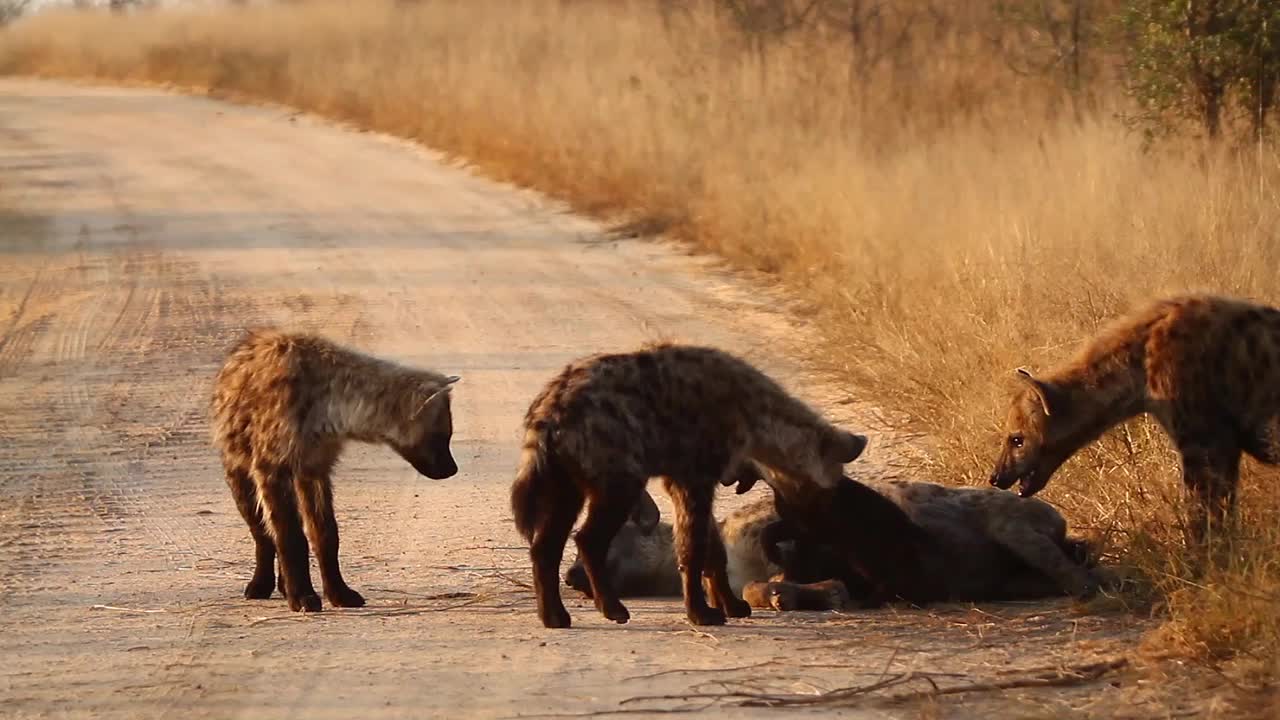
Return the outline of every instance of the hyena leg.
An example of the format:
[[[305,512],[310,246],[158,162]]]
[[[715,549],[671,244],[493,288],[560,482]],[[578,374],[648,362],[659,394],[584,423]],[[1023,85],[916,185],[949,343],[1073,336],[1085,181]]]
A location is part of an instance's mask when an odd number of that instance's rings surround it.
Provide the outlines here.
[[[729,618],[746,618],[751,616],[751,606],[746,602],[735,595],[730,585],[727,573],[727,554],[717,524],[712,522],[709,527],[706,564],[703,573],[711,589],[710,596],[715,607],[723,611]]]
[[[1033,569],[1053,581],[1059,591],[1081,598],[1089,597],[1096,593],[1098,588],[1096,580],[1086,568],[1075,562],[1065,553],[1063,547],[1050,536],[1028,527],[1013,522],[993,529],[992,534],[995,540]]]
[[[615,475],[599,478],[588,504],[586,519],[575,538],[583,565],[589,579],[595,605],[604,617],[617,623],[627,623],[630,613],[617,597],[607,574],[607,556],[610,543],[630,514],[639,494],[644,491],[647,478],[638,478],[627,475]]]
[[[696,486],[676,479],[667,479],[664,484],[674,504],[676,524],[674,536],[678,563],[682,578],[682,584],[687,617],[693,625],[723,625],[726,617],[723,610],[709,607],[703,590],[702,577],[706,561],[709,530],[712,523],[712,486]]]
[[[534,583],[540,620],[546,628],[569,628],[571,623],[571,618],[563,603],[559,588],[559,571],[565,545],[583,505],[583,496],[577,487],[567,482],[547,482],[547,487],[556,489],[556,494],[543,498],[546,509],[535,530],[530,549],[530,554],[534,572]]]
[[[1183,480],[1190,502],[1189,513],[1188,540],[1191,545],[1200,546],[1209,538],[1211,531],[1226,531],[1228,519],[1233,515],[1239,473],[1240,451],[1233,447],[1208,447],[1179,444],[1182,461]]]
[[[276,548],[266,525],[259,506],[257,490],[248,470],[242,467],[226,467],[226,479],[240,513],[248,525],[255,544],[255,565],[252,578],[245,587],[244,594],[245,599],[265,599],[270,597],[276,581],[275,574]]]
[[[1269,465],[1280,465],[1280,416],[1275,416],[1262,423],[1252,432],[1245,437],[1244,450],[1260,462]]]
[[[312,585],[309,569],[307,540],[302,527],[289,468],[263,465],[254,466],[253,475],[267,515],[268,526],[272,533],[279,555],[286,596],[291,610],[298,611],[316,612],[321,610],[321,602]]]
[[[843,583],[835,579],[814,583],[802,584],[788,581],[779,576],[767,582],[752,582],[743,587],[743,595],[753,607],[757,607],[776,610],[780,612],[801,610],[824,611],[842,609],[849,601],[849,594]]]
[[[339,533],[332,502],[332,490],[330,478],[325,474],[316,473],[294,479],[305,530],[313,552],[318,561],[325,597],[332,607],[361,607],[366,603],[361,594],[349,587],[342,576],[338,561]]]

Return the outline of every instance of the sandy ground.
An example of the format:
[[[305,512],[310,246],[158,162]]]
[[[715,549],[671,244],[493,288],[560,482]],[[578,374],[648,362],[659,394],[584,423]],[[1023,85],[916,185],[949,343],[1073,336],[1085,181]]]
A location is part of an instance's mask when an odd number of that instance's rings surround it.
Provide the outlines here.
[[[535,619],[525,548],[512,527],[507,500],[524,408],[542,383],[571,357],[666,338],[720,345],[748,355],[837,418],[850,419],[857,410],[793,359],[806,329],[779,311],[779,298],[660,243],[610,239],[600,227],[534,195],[481,179],[406,143],[346,130],[278,109],[237,106],[154,91],[101,89],[11,80],[0,82],[0,491],[0,702],[6,717],[503,717],[681,708],[737,717],[775,714],[777,710],[730,708],[724,699],[628,700],[636,697],[742,690],[805,693],[870,683],[913,670],[944,686],[1027,677],[1054,666],[1123,654],[1145,628],[1140,622],[1077,614],[1064,602],[829,614],[763,612],[705,633],[686,625],[678,600],[631,601],[632,623],[612,626],[565,588],[574,629],[548,632]],[[268,323],[315,331],[400,360],[464,376],[455,393],[455,450],[462,472],[447,481],[427,481],[385,448],[356,447],[341,465],[336,482],[344,573],[370,601],[367,608],[295,616],[280,599],[244,601],[240,594],[251,569],[252,543],[231,501],[207,438],[206,399],[219,356],[245,326]],[[1145,696],[1142,678],[1122,673],[1082,688],[955,695],[936,702],[887,704],[877,692],[839,712],[851,717],[980,716],[1141,713]],[[891,451],[875,433],[867,464]],[[742,501],[724,488],[718,513]],[[921,679],[891,691],[928,689]]]

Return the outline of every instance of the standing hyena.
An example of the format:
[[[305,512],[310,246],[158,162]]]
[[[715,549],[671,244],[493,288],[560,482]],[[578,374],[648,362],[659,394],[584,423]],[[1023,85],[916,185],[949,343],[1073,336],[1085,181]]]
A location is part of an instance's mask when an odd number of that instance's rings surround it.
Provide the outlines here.
[[[452,430],[449,387],[459,378],[411,368],[349,350],[317,336],[258,330],[250,332],[233,348],[217,376],[212,400],[213,438],[222,453],[227,482],[256,544],[256,563],[253,576],[245,589],[245,598],[268,598],[275,584],[274,565],[278,552],[280,564],[279,588],[292,610],[319,611],[322,606],[310,580],[307,541],[318,560],[326,598],[333,607],[360,607],[365,599],[344,582],[338,566],[339,535],[332,505],[331,472],[347,440],[390,445],[420,473],[435,480],[450,477],[458,471],[449,449]]]
[[[1189,539],[1196,544],[1204,539],[1211,519],[1220,525],[1233,512],[1241,451],[1267,464],[1280,464],[1280,310],[1227,298],[1202,295],[1162,299],[1116,321],[1089,341],[1074,360],[1038,378],[1020,369],[1026,387],[1013,398],[1006,422],[1007,435],[990,483],[1005,490],[1017,481],[1020,495],[1027,498],[1042,489],[1063,462],[1111,427],[1141,413],[1151,413],[1170,436],[1181,455],[1183,481],[1193,499]]]
[[[724,547],[711,515],[715,485],[735,483],[740,464],[751,458],[779,471],[787,482],[827,487],[841,480],[842,465],[855,460],[865,447],[866,438],[837,429],[746,361],[712,348],[658,344],[630,353],[593,355],[570,364],[543,389],[528,409],[522,463],[512,488],[512,507],[517,528],[529,540],[540,619],[546,627],[568,627],[571,621],[558,592],[558,571],[564,547],[585,499],[590,501],[587,517],[576,537],[597,609],[609,620],[626,623],[630,614],[617,597],[605,572],[608,547],[652,477],[661,476],[676,508],[676,546],[687,616],[694,625],[722,624],[728,616],[747,617],[751,609],[731,592],[726,575]],[[702,583],[704,572],[710,581],[716,609],[708,606]]]

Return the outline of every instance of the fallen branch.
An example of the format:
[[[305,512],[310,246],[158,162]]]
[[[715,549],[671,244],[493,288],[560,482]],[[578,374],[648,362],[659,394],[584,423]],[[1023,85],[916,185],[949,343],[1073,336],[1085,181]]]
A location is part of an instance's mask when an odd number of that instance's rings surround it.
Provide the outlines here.
[[[270,622],[281,621],[290,621],[299,622],[306,621],[312,617],[317,617],[313,614],[289,614],[291,615],[261,617],[249,622],[248,627],[253,627]]]
[[[866,685],[844,687],[812,695],[759,693],[739,691],[713,693],[703,692],[665,695],[636,696],[621,700],[620,705],[640,702],[705,700],[713,704],[729,701],[743,707],[833,706],[842,704],[869,694],[916,681],[924,681],[930,685],[930,689],[887,696],[886,701],[897,702],[939,696],[1022,688],[1059,687],[1086,683],[1128,666],[1128,658],[1118,658],[1044,672],[1032,677],[942,687],[935,681],[935,677],[955,677],[951,674],[936,674],[912,671],[895,674]]]
[[[95,604],[89,609],[94,610],[108,610],[135,613],[144,614],[165,613],[169,610],[161,609],[143,609],[123,607],[114,606],[99,604]]]
[[[1031,678],[1009,680],[939,688],[935,686],[932,690],[900,694],[887,698],[891,702],[898,702],[929,697],[977,692],[987,692],[1011,689],[1046,687],[1061,687],[1087,683],[1096,680],[1109,673],[1126,667],[1130,663],[1126,657],[1112,660],[1077,666],[1052,673],[1047,673]]]
[[[636,696],[622,700],[620,704],[669,700],[708,700],[714,702],[729,700],[739,700],[741,706],[771,707],[789,705],[811,705],[825,703],[871,692],[906,682],[915,677],[915,673],[903,673],[867,686],[843,688],[815,695],[785,695],[736,691],[717,693],[691,693],[664,695]]]
[[[424,600],[444,600],[476,597],[477,594],[472,592],[451,592],[432,594],[424,594],[394,589],[377,587],[367,587],[371,591],[388,593],[408,596]]]
[[[770,660],[754,664],[720,668],[684,668],[670,669],[648,674],[625,677],[622,682],[655,678],[667,675],[676,674],[714,673],[742,671],[761,668],[778,663],[778,660]]]
[[[471,606],[492,599],[488,596],[471,593],[451,593],[440,596],[447,597],[455,595],[469,598],[461,602],[440,606],[410,606],[353,608],[345,609],[340,612],[310,613],[264,617],[258,618],[248,624],[251,627],[272,621],[299,620],[314,618],[318,620],[337,617],[345,618],[356,617],[388,617],[406,615],[416,615],[446,611]]]
[[[495,569],[491,574],[485,577],[496,577],[520,588],[529,590],[533,590],[534,588],[532,584],[514,578],[506,574],[501,569]]]
[[[664,709],[645,709],[635,708],[589,711],[578,713],[548,713],[524,714],[506,717],[502,720],[530,720],[534,718],[544,719],[559,718],[584,718],[608,716],[640,714],[651,715],[698,713],[714,706],[717,703],[711,702],[699,705]]]

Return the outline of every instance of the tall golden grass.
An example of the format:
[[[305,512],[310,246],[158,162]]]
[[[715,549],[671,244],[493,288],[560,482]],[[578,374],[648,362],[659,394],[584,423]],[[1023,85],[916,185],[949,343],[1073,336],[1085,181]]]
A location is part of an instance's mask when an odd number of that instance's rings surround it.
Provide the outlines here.
[[[826,337],[814,354],[866,399],[904,413],[937,444],[921,476],[948,483],[984,483],[998,446],[998,426],[1017,365],[1043,369],[1066,356],[1103,321],[1155,295],[1205,289],[1280,304],[1280,164],[1274,150],[1238,151],[1184,143],[1146,150],[1114,115],[1124,102],[1111,82],[1100,81],[1086,104],[1047,80],[1013,74],[982,38],[987,15],[971,9],[944,31],[910,33],[887,62],[858,66],[840,37],[812,31],[755,47],[724,19],[702,8],[664,15],[655,2],[500,2],[496,0],[446,0],[399,5],[371,0],[132,15],[48,14],[19,23],[0,35],[0,71],[168,83],[277,101],[411,138],[468,159],[495,176],[542,189],[583,208],[665,231],[744,267],[772,273],[806,299]],[[1273,657],[1280,648],[1280,583],[1277,476],[1250,467],[1242,500],[1244,528],[1225,567],[1193,580],[1180,553],[1178,466],[1166,440],[1150,423],[1139,421],[1111,434],[1067,465],[1045,493],[1078,525],[1105,534],[1118,561],[1141,568],[1151,607],[1169,616],[1161,640],[1203,656]]]

